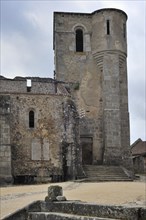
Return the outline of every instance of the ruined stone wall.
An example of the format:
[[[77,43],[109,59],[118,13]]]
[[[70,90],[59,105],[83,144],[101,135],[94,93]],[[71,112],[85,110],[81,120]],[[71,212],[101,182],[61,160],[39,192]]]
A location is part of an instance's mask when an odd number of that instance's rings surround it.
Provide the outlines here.
[[[104,156],[104,164],[123,164],[127,167],[131,167],[130,157],[129,126],[128,103],[127,80],[127,65],[126,61],[127,55],[127,45],[126,26],[127,16],[123,12],[116,10],[112,10],[108,9],[106,10],[97,11],[93,16],[93,28],[94,26],[92,42],[93,48],[93,54],[96,60],[98,65],[102,72],[103,106],[103,116],[104,120],[103,127],[104,149],[105,147]],[[109,32],[107,35],[107,20],[109,23]]]
[[[93,57],[91,49],[91,44],[92,18],[90,14],[85,14],[59,13],[54,13],[54,36],[55,62],[56,74],[57,80],[62,80],[74,83],[74,88],[72,91],[72,97],[75,102],[77,106],[78,112],[83,112],[84,116],[84,119],[80,121],[80,136],[91,136],[93,139],[93,163],[98,163],[102,160],[103,148],[102,125],[102,84],[101,86],[102,78],[101,71],[97,67],[95,59]],[[75,31],[78,27],[82,28],[84,32],[84,52],[76,52],[75,37]]]
[[[44,94],[54,94],[55,92],[55,81],[52,79],[45,78],[33,77],[15,77],[15,79],[9,79],[5,78],[1,79],[1,83],[0,92],[6,93],[10,92],[11,93],[27,93],[27,79],[30,79],[31,81],[31,93]]]
[[[64,180],[71,179],[75,179],[83,175],[81,156],[81,147],[79,143],[79,136],[80,138],[79,129],[79,116],[76,107],[75,103],[69,98],[68,97],[64,103],[63,102],[64,121],[64,134],[62,143],[63,159],[62,157],[63,162],[64,176]]]
[[[9,139],[11,145],[12,157],[12,173],[14,177],[23,176],[48,177],[53,176],[53,178],[62,178],[64,170],[63,169],[63,161],[62,142],[65,140],[68,146],[71,144],[76,148],[78,144],[78,140],[74,134],[74,130],[79,129],[76,126],[75,119],[71,112],[72,108],[65,110],[69,123],[66,127],[66,131],[64,127],[65,122],[64,111],[64,106],[67,101],[67,96],[69,99],[69,95],[66,90],[62,85],[58,85],[57,93],[52,89],[55,83],[39,82],[32,81],[32,86],[31,91],[27,92],[27,91],[22,88],[26,87],[26,80],[13,80],[3,79],[0,81],[1,85],[5,85],[4,95],[2,95],[4,88],[0,87],[0,96],[7,97],[7,93],[9,94],[10,102],[9,111],[10,109],[9,122],[10,126]],[[75,171],[71,170],[70,173],[71,178],[76,172],[77,165],[71,160],[75,160],[76,155],[71,155],[67,162],[74,165]],[[29,114],[30,110],[34,112],[34,126],[30,127],[29,121],[30,122]],[[64,139],[64,135],[66,135],[67,139]],[[20,84],[22,87],[21,91]],[[52,94],[47,94],[50,92]],[[58,179],[53,179],[56,181]]]
[[[38,175],[41,166],[51,170],[47,171],[52,173],[52,171],[57,174],[57,173],[61,175],[61,152],[59,146],[59,144],[62,138],[63,129],[62,124],[63,124],[61,107],[62,103],[62,97],[58,96],[52,97],[45,95],[11,95],[11,129],[12,158],[13,172],[14,175],[21,175],[25,174],[30,175]],[[35,128],[29,128],[29,110],[33,110],[35,114]]]
[[[145,167],[146,162],[144,161],[146,161],[146,157],[140,156],[136,156],[138,157],[133,157],[133,164],[134,172],[139,174],[142,173],[140,174],[145,173],[145,169],[146,165]]]
[[[10,135],[10,97],[8,96],[0,96],[0,183],[3,184],[8,183],[12,183],[11,166],[11,154]]]
[[[130,153],[129,130],[129,122],[128,103],[126,57],[127,59],[127,37],[126,28],[127,16],[123,11],[116,9],[101,9],[90,14],[80,13],[68,13],[58,12],[54,13],[54,41],[55,63],[56,76],[58,80],[62,80],[72,82],[76,85],[79,84],[78,89],[72,91],[72,98],[74,99],[79,111],[84,112],[84,118],[80,122],[80,135],[84,137],[93,137],[93,156],[92,163],[99,163],[120,165],[124,163],[126,167],[131,167]],[[83,52],[76,52],[76,29],[81,29],[83,32]]]
[[[102,78],[100,69],[97,69],[97,74],[95,71],[96,67],[94,62],[89,65],[90,66],[88,71],[84,73],[82,78],[80,82],[80,86],[78,90],[73,93],[73,97],[77,105],[80,116],[81,114],[80,127],[80,134],[83,138],[84,137],[88,136],[93,138],[93,163],[96,164],[101,162],[102,161],[103,151],[103,138],[102,134],[103,124],[103,113],[102,106],[103,102],[102,95],[102,87],[101,82]]]
[[[129,161],[129,159],[132,155],[130,151],[130,131],[129,118],[128,99],[128,91],[127,72],[127,62],[125,57],[121,56],[119,59],[119,78],[120,96],[120,107],[121,125],[121,141],[122,159],[122,165],[127,167],[128,168],[132,169],[133,165],[131,158]]]
[[[91,57],[89,51],[91,51],[90,41],[85,39],[90,39],[91,23],[90,24],[91,19],[91,15],[84,16],[81,14],[63,13],[59,13],[55,12],[54,15],[54,40],[55,60],[55,64],[56,76],[58,80],[61,80],[69,82],[77,82],[81,80],[82,78],[83,73],[86,73],[88,68],[88,62],[86,61],[90,61]],[[75,31],[76,27],[82,27],[84,30],[86,37],[85,35],[84,41],[86,41],[86,46],[84,43],[84,53],[77,53],[75,52],[76,48],[75,41]]]

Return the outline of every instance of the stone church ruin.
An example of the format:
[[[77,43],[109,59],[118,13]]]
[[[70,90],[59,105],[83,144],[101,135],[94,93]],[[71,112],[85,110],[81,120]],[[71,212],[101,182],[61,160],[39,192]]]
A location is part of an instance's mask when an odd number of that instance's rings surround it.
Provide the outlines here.
[[[130,144],[129,123],[128,102],[127,79],[127,38],[126,25],[127,17],[126,13],[118,9],[103,9],[88,13],[54,12],[54,17],[53,44],[55,59],[55,64],[54,79],[34,77],[17,77],[10,79],[0,76],[0,176],[2,183],[20,183],[56,181],[73,180],[90,176],[98,175],[101,171],[115,174],[119,173],[123,179],[122,170],[126,177],[126,173],[132,169],[132,161],[130,155]]]

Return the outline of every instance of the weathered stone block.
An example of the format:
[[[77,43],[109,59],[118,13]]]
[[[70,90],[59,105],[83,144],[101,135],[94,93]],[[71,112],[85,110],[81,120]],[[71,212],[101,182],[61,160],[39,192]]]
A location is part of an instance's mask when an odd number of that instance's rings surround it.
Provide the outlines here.
[[[62,187],[58,186],[51,186],[49,187],[48,188],[48,195],[45,199],[46,202],[55,201],[57,201],[57,197],[60,196],[64,195],[63,194]]]

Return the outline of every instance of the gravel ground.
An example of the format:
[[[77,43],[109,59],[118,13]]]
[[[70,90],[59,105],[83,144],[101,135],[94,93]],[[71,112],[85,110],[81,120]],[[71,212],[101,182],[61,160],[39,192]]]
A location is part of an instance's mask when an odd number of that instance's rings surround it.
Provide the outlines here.
[[[95,203],[100,204],[116,205],[137,206],[142,206],[146,207],[146,182],[111,182],[89,183],[65,182],[64,183],[50,184],[32,185],[4,187],[0,188],[1,197],[0,204],[0,215],[1,219],[17,210],[18,209],[22,208],[32,202],[38,200],[43,200],[47,194],[47,190],[50,185],[59,185],[63,187],[63,193],[65,197],[69,200],[78,200]]]

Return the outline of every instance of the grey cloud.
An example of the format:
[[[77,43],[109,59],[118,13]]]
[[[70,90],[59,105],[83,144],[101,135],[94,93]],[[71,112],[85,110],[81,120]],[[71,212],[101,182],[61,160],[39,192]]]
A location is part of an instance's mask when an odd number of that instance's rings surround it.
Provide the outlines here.
[[[2,9],[1,12],[1,27],[2,33],[7,35],[12,33],[14,29],[22,33],[28,32],[30,34],[32,33],[31,28],[30,29],[28,23],[23,15],[23,12],[28,8],[24,1],[2,1],[1,4]]]
[[[53,63],[52,28],[49,27],[44,30],[40,28],[36,23],[36,26],[28,19],[27,14],[28,12],[33,13],[37,15],[35,10],[32,10],[32,5],[25,4],[18,2],[10,2],[10,4],[4,4],[2,26],[2,42],[6,42],[5,43],[2,48],[3,56],[2,61],[2,69],[7,77],[12,77],[15,75],[43,75],[47,76],[52,77]],[[40,26],[43,27],[44,20],[42,19]],[[43,13],[41,12],[43,19]],[[50,21],[45,21],[48,23]],[[10,72],[15,71],[12,73]]]

